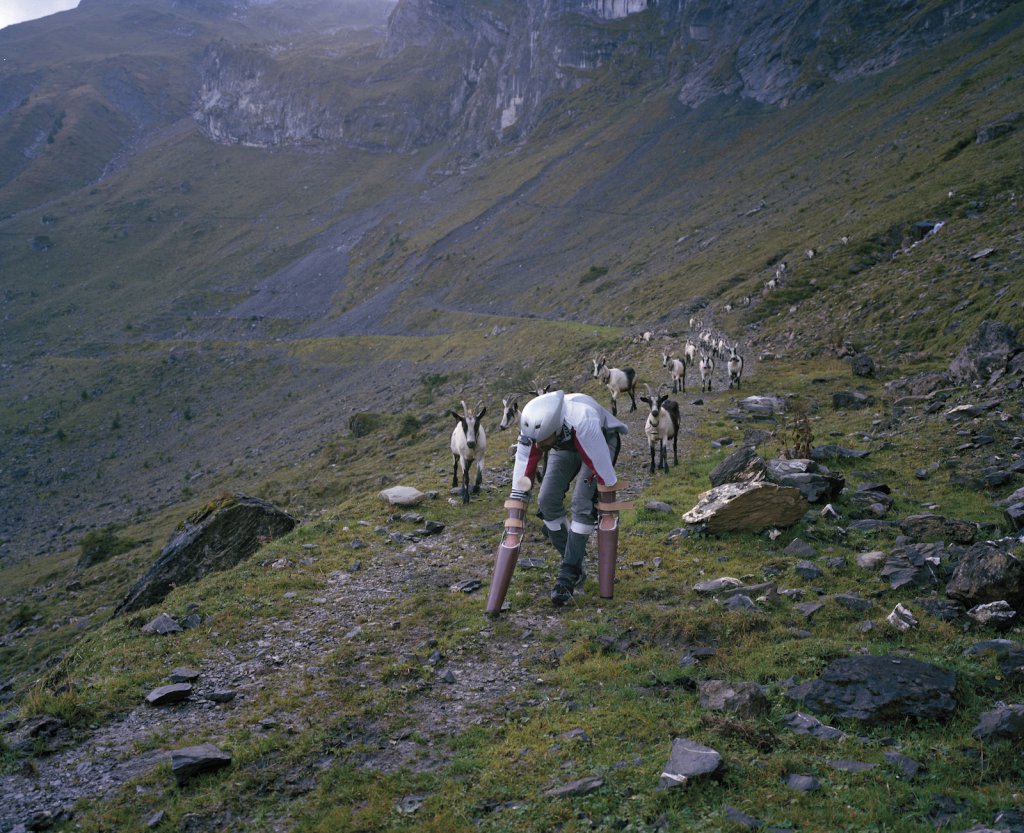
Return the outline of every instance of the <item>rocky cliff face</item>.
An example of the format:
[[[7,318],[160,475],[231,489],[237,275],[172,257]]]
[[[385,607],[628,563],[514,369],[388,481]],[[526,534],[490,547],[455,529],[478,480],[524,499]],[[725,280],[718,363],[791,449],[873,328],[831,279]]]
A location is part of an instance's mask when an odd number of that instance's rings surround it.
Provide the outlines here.
[[[892,66],[904,56],[995,15],[1014,0],[951,0],[942,4],[920,0],[888,0],[868,6],[844,0],[779,3],[775,0],[523,0],[501,3],[478,0],[401,0],[392,14],[376,68],[366,87],[379,93],[354,100],[351,92],[330,81],[337,75],[329,60],[303,80],[284,72],[283,58],[268,47],[232,51],[222,46],[208,52],[198,118],[216,140],[271,144],[314,141],[347,141],[360,146],[400,150],[444,139],[462,148],[475,150],[520,139],[534,128],[552,103],[590,82],[600,70],[625,84],[665,82],[685,106],[695,107],[715,96],[736,95],[770,106],[786,106],[824,86]],[[420,83],[393,89],[379,79],[400,73]]]

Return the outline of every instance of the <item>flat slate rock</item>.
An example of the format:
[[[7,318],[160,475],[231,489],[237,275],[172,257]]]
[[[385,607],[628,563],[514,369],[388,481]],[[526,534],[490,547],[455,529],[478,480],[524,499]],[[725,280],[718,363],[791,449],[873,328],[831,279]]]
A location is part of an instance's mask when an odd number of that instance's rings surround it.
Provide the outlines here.
[[[811,451],[811,458],[818,461],[837,457],[841,458],[860,459],[868,456],[871,451],[851,449],[832,444],[825,444],[827,445],[813,447]]]
[[[995,709],[981,714],[978,725],[971,731],[974,737],[985,740],[1007,740],[1019,742],[1024,740],[1024,705],[1019,704],[1001,705]]]
[[[785,528],[797,523],[804,515],[809,505],[798,489],[758,481],[747,483],[730,483],[719,486],[701,494],[696,505],[682,516],[685,523],[692,524],[703,523],[710,534],[731,531],[747,530],[756,531],[771,527]]]
[[[161,613],[156,617],[141,628],[142,632],[149,635],[155,634],[160,635],[164,635],[172,633],[182,632],[183,629],[176,619],[165,613]]]
[[[732,712],[743,718],[753,719],[764,715],[770,711],[771,706],[761,686],[754,682],[740,682],[734,683],[722,680],[703,680],[698,685],[700,695],[699,700],[701,707],[714,711],[727,711]]]
[[[789,788],[795,791],[802,792],[812,792],[820,789],[821,785],[819,780],[812,776],[794,773],[787,776],[784,780],[784,784]]]
[[[884,753],[884,758],[886,762],[900,769],[904,777],[908,780],[914,778],[917,774],[926,768],[914,759],[900,753],[891,750]]]
[[[970,646],[962,652],[962,656],[974,656],[989,653],[993,653],[997,656],[1002,656],[1022,649],[1021,644],[1013,640],[1005,639],[990,639],[978,642]]]
[[[698,593],[707,594],[714,594],[732,588],[738,588],[743,586],[742,580],[727,576],[701,582],[693,586],[693,590]]]
[[[594,792],[604,786],[604,779],[599,776],[588,776],[545,791],[544,795],[548,797],[557,798],[571,796],[585,795]]]
[[[412,506],[417,505],[427,498],[426,494],[413,487],[405,486],[395,486],[377,493],[379,497],[394,506]]]
[[[955,696],[956,680],[955,673],[915,659],[888,655],[884,656],[860,656],[840,659],[831,663],[818,679],[790,688],[786,693],[788,697],[804,704],[810,711],[873,723],[910,719],[943,721],[953,717],[957,707]]]
[[[183,784],[200,774],[220,769],[229,766],[232,760],[231,755],[221,750],[211,743],[204,744],[173,750],[171,754],[172,773],[179,784]]]
[[[724,768],[724,764],[720,754],[715,750],[685,738],[675,738],[673,742],[669,760],[662,772],[659,784],[660,788],[672,788],[684,786],[694,779],[701,778],[715,777],[721,774]]]
[[[798,734],[808,735],[825,740],[843,740],[847,735],[837,728],[824,724],[812,716],[797,712],[792,712],[784,718],[783,724]]]
[[[837,770],[856,773],[870,770],[876,768],[878,764],[847,759],[827,760],[828,765],[832,768]]]
[[[198,580],[211,573],[226,570],[251,556],[266,542],[274,540],[291,531],[298,523],[297,519],[267,502],[254,497],[239,494],[211,504],[186,520],[174,534],[159,556],[142,577],[135,582],[115,612],[116,616],[160,603],[173,588]]]
[[[783,549],[784,554],[804,559],[808,559],[816,557],[818,553],[813,546],[799,538],[795,538]]]
[[[723,812],[726,820],[732,824],[743,828],[752,829],[758,829],[764,827],[764,822],[757,818],[749,815],[729,805],[724,805]]]
[[[192,685],[188,683],[175,683],[159,687],[151,691],[145,698],[147,704],[153,706],[161,706],[168,705],[184,701],[189,697],[193,689]]]

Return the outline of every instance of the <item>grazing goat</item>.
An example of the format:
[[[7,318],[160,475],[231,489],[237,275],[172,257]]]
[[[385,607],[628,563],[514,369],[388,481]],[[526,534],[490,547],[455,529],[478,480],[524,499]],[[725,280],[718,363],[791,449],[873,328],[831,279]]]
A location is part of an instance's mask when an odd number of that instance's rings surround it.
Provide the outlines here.
[[[673,358],[669,352],[663,352],[663,367],[668,367],[673,385],[672,392],[676,393],[681,391],[685,393],[685,380],[687,363],[683,359],[677,358]]]
[[[497,430],[505,430],[517,421],[520,410],[518,404],[518,394],[509,394],[502,399],[503,414]],[[537,468],[535,475],[537,482],[542,482],[548,459],[548,448],[543,453],[541,461]],[[552,383],[541,385],[535,381],[532,393],[539,395],[549,392]],[[518,446],[517,442],[509,449],[514,460]]]
[[[637,381],[635,371],[631,368],[612,368],[607,365],[606,357],[602,357],[593,359],[593,377],[601,380],[608,388],[611,394],[612,406],[612,414],[617,416],[617,398],[620,393],[625,392],[629,394],[631,401],[631,412],[636,410],[635,390]]]
[[[481,407],[482,403],[478,403],[478,410],[475,414],[466,407],[466,402],[462,401],[463,414],[451,410],[447,412],[457,421],[451,436],[450,445],[454,460],[452,489],[459,487],[459,470],[461,464],[462,474],[461,498],[464,504],[470,501],[469,476],[470,470],[475,461],[477,471],[473,493],[479,493],[483,478],[484,460],[486,449],[486,433],[480,421],[486,412],[486,407]]]
[[[740,388],[741,379],[744,363],[743,359],[738,352],[738,345],[730,347],[730,354],[727,363],[727,368],[729,380],[729,388],[731,389],[735,383],[736,389]]]
[[[502,416],[498,426],[498,430],[505,430],[516,422],[519,413],[518,398],[518,394],[510,394],[502,398]]]
[[[680,416],[678,403],[668,399],[669,394],[663,394],[655,398],[648,387],[648,395],[639,398],[651,408],[644,429],[648,439],[651,455],[650,470],[653,474],[656,468],[668,472],[667,450],[668,440],[671,439],[673,444],[673,464],[678,465],[677,443],[678,439]],[[658,450],[658,461],[655,463],[656,446]]]
[[[502,417],[498,426],[498,430],[505,430],[515,422],[519,413],[518,398],[519,394],[511,393],[502,398]],[[552,383],[541,383],[539,379],[532,382],[532,390],[529,392],[536,395],[541,395],[550,391],[552,387]]]
[[[708,353],[702,352],[700,361],[698,365],[701,379],[701,390],[710,392],[712,388],[712,382],[715,366],[715,361],[713,356]]]

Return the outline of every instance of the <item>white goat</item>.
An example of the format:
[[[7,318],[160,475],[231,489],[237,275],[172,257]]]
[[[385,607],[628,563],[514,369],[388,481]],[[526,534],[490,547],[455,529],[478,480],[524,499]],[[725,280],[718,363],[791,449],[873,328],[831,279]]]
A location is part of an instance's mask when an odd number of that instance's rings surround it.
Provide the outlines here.
[[[700,361],[698,365],[701,379],[701,390],[710,392],[712,388],[712,381],[715,368],[715,361],[713,356],[706,352],[702,352]]]
[[[680,416],[678,403],[668,399],[669,394],[663,394],[655,398],[648,386],[648,395],[639,398],[649,406],[650,411],[645,424],[645,434],[648,439],[651,455],[650,470],[653,474],[656,468],[668,472],[667,450],[668,440],[671,439],[673,444],[673,464],[678,465],[677,443],[678,439]],[[658,451],[657,465],[655,459],[656,447]]]
[[[619,394],[625,392],[629,394],[631,401],[630,411],[636,410],[635,390],[637,381],[635,371],[631,368],[613,368],[608,366],[606,358],[603,356],[593,359],[593,377],[601,380],[608,388],[611,394],[612,404],[612,414],[617,416],[617,398]]]
[[[663,352],[663,367],[668,367],[673,387],[671,392],[676,393],[681,391],[685,392],[685,381],[687,364],[683,359],[677,358],[673,358],[669,352]]]
[[[692,340],[688,338],[684,347],[684,351],[683,358],[686,363],[691,366],[695,364],[697,353],[697,345]]]
[[[504,431],[516,422],[519,413],[518,398],[518,394],[509,394],[502,398],[502,416],[498,426],[498,430]]]
[[[730,354],[727,363],[727,368],[729,380],[729,388],[731,389],[735,383],[736,389],[740,389],[742,370],[743,372],[744,361],[738,352],[738,345],[730,347]]]
[[[517,422],[520,411],[518,404],[518,394],[513,393],[503,397],[502,402],[503,414],[497,429],[503,431]],[[548,450],[544,450],[542,459],[536,471],[535,475],[538,482],[542,482],[548,459]],[[543,385],[535,381],[534,388],[531,393],[541,395],[550,391],[552,384],[548,383]],[[513,460],[517,454],[518,443],[514,443],[509,450]]]
[[[498,430],[505,430],[517,421],[519,411],[518,400],[519,394],[511,393],[502,398],[502,417],[498,426]],[[550,391],[552,387],[552,383],[541,383],[541,381],[535,379],[532,383],[532,388],[530,392],[535,395],[541,395]]]
[[[452,489],[459,487],[459,470],[461,465],[462,473],[461,497],[464,504],[470,501],[469,477],[471,468],[475,461],[477,471],[473,493],[479,493],[483,478],[484,460],[486,449],[486,433],[480,421],[486,412],[486,407],[481,407],[482,403],[478,403],[478,410],[475,414],[467,408],[465,401],[462,401],[462,415],[450,409],[448,413],[457,421],[451,436],[450,445],[454,460]]]

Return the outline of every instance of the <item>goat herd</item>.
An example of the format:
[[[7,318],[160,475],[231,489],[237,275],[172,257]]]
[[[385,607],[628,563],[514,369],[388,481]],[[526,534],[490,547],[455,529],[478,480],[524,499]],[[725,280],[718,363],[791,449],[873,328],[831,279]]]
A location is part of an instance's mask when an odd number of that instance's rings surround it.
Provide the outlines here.
[[[687,370],[696,367],[700,377],[701,391],[711,391],[717,360],[724,360],[729,388],[740,387],[744,362],[736,344],[729,346],[724,338],[703,330],[696,342],[688,338],[679,357],[667,351],[662,353],[662,366],[668,370],[673,393],[685,392]],[[486,449],[486,434],[482,421],[487,409],[480,400],[472,411],[462,400],[462,412],[447,411],[456,422],[449,445],[454,458],[452,488],[459,488],[460,468],[462,473],[461,497],[463,504],[470,501],[470,470],[476,465],[476,475],[472,493],[479,493],[482,482]],[[668,472],[668,443],[672,443],[673,463],[678,464],[677,445],[680,419],[679,404],[669,398],[671,394],[660,391],[668,385],[663,383],[656,394],[645,384],[646,394],[638,398],[650,408],[644,429],[650,449],[650,472],[660,469]],[[611,395],[611,412],[616,415],[618,394],[627,393],[631,401],[631,411],[636,410],[636,390],[638,379],[634,369],[610,367],[604,357],[593,358],[593,377],[605,383]],[[519,412],[518,394],[509,394],[502,399],[502,417],[497,429],[504,430],[515,422]],[[552,386],[535,384],[533,393],[537,395],[548,392]],[[650,342],[651,334],[645,333],[642,340]]]

